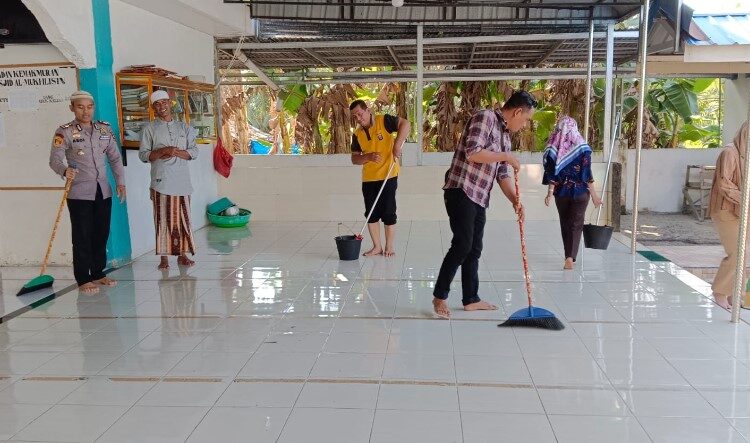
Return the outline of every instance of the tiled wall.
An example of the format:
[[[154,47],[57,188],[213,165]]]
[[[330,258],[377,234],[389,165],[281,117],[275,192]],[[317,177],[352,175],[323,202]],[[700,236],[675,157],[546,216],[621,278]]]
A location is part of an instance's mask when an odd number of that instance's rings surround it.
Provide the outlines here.
[[[364,219],[364,208],[361,191],[360,167],[351,165],[348,154],[327,156],[294,157],[282,156],[236,156],[230,179],[219,178],[219,195],[228,197],[241,206],[251,210],[255,220],[317,221],[351,221]],[[409,166],[416,163],[416,154],[407,152],[399,178],[397,201],[399,218],[403,220],[446,220],[441,188],[445,172],[450,162],[451,154],[425,154],[422,160],[423,166]],[[557,213],[554,207],[545,207],[543,201],[547,189],[540,184],[542,172],[540,153],[525,153],[521,157],[523,165],[521,173],[522,198],[527,210],[527,218],[531,220],[546,220],[557,219]],[[513,211],[497,185],[493,191],[488,218],[492,220],[511,220],[515,218]],[[594,166],[595,177],[603,177],[604,165],[597,162]],[[588,216],[595,217],[597,213],[590,207]]]

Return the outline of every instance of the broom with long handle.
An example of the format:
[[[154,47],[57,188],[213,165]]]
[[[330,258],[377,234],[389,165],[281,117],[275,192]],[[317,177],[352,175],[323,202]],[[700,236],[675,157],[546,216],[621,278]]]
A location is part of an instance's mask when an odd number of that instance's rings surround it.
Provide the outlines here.
[[[534,327],[553,330],[560,330],[564,329],[564,325],[552,312],[542,308],[533,306],[532,289],[528,265],[524,226],[524,222],[520,217],[518,221],[519,225],[521,252],[528,303],[528,307],[519,310],[513,313],[504,323],[497,325],[503,327],[511,326],[514,327]],[[516,198],[520,203],[520,196],[519,175],[517,171],[514,176],[515,184]]]
[[[54,277],[45,274],[52,248],[59,224],[62,212],[73,181],[71,178],[67,178],[62,198],[58,208],[55,221],[51,235],[47,246],[47,250],[41,268],[40,275],[32,279],[25,284],[17,294],[19,296],[52,286],[54,282]]]

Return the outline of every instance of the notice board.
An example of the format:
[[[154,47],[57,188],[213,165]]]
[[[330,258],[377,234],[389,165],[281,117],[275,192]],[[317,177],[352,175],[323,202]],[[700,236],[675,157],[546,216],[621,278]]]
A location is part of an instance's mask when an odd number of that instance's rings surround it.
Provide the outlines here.
[[[0,187],[61,187],[65,183],[51,171],[48,166],[50,149],[53,135],[57,127],[72,120],[74,116],[69,109],[69,96],[78,89],[77,69],[73,65],[51,64],[35,64],[26,66],[12,65],[0,66]]]

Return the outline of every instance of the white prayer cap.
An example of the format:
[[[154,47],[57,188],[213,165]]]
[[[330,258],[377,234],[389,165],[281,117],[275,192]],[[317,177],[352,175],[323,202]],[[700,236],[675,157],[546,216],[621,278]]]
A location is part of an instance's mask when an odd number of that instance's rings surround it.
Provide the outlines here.
[[[80,99],[87,99],[92,101],[93,103],[94,99],[93,96],[88,92],[86,91],[81,90],[74,92],[70,97],[70,101],[73,102]]]
[[[151,104],[155,103],[156,101],[165,99],[169,100],[169,96],[167,92],[163,90],[156,90],[151,94],[150,99]]]

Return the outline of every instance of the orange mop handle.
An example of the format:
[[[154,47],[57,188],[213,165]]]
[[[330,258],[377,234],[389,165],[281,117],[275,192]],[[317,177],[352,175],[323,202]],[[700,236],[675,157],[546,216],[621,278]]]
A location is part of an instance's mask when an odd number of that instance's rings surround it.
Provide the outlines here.
[[[519,226],[522,261],[525,279],[525,283],[529,307],[532,307],[532,295],[531,280],[529,275],[529,271],[525,238],[524,223],[519,216],[518,222]],[[520,196],[519,175],[517,170],[514,175],[516,199],[520,205]]]
[[[51,252],[53,243],[55,239],[61,216],[62,212],[64,206],[72,184],[72,179],[68,178],[66,181],[64,192],[59,206],[57,212],[55,221],[51,235],[48,244],[46,253],[43,262],[40,274],[41,276],[45,273],[48,262]]]

